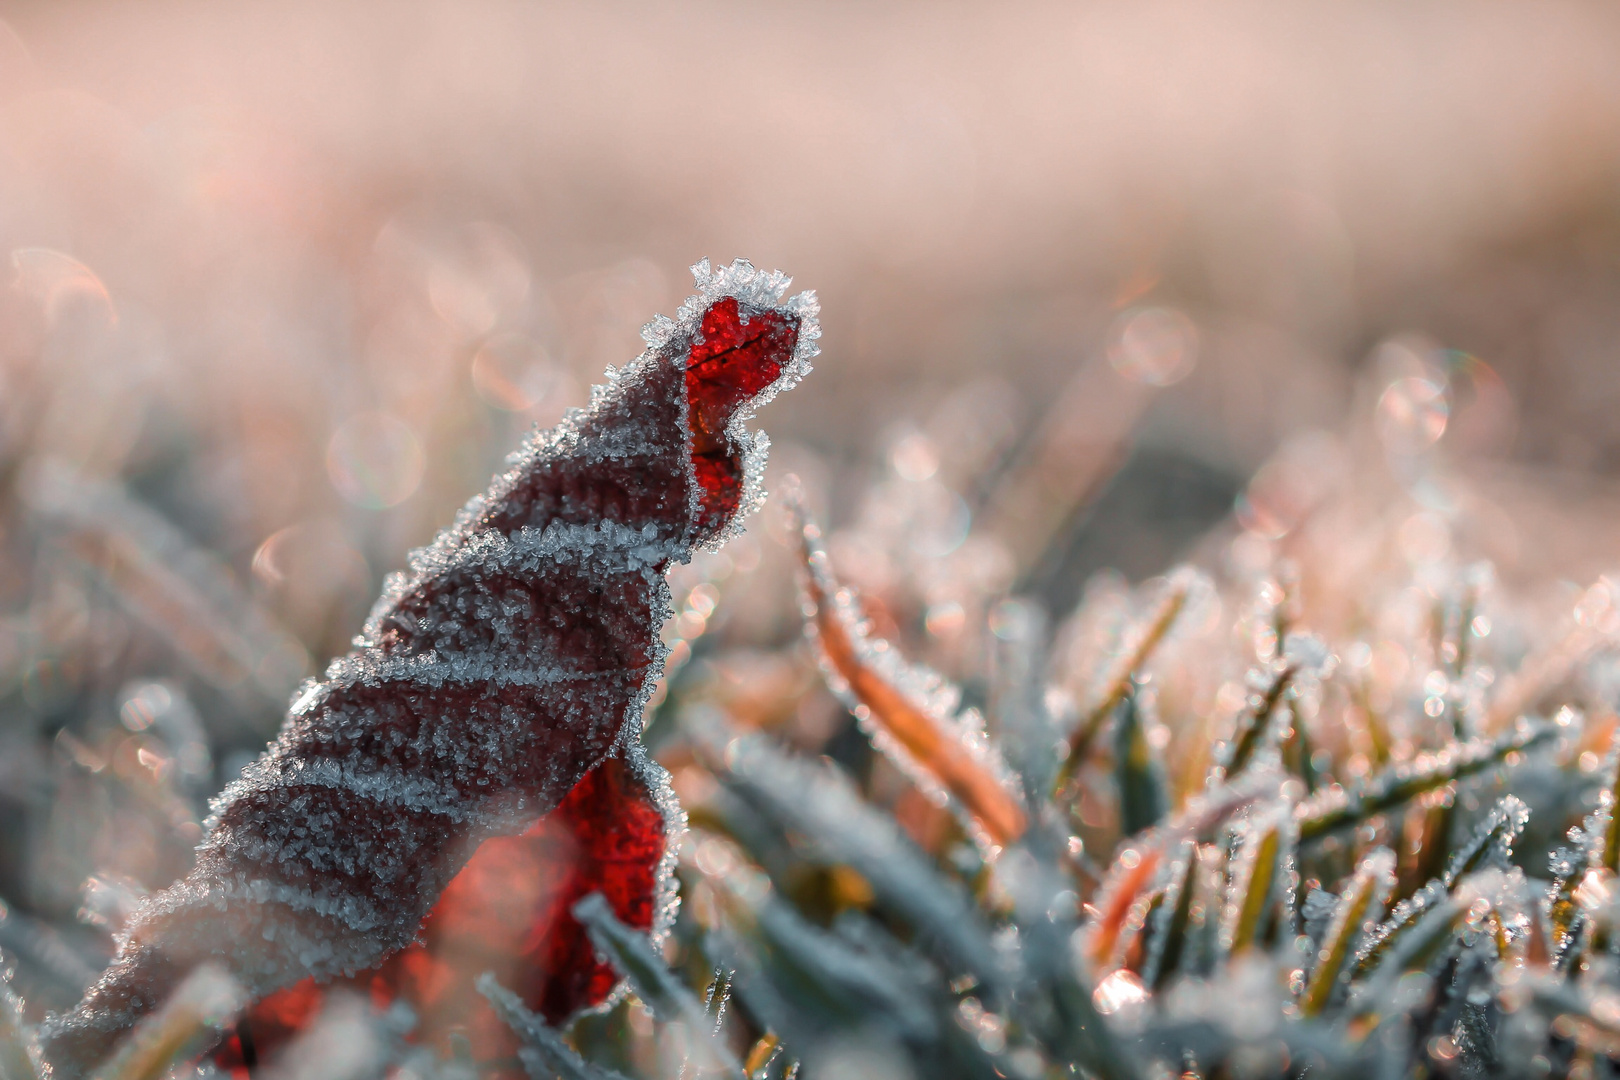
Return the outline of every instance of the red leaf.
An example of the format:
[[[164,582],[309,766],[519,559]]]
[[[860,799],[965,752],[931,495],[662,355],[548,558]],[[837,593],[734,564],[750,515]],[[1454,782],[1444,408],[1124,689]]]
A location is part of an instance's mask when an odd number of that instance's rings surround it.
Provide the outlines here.
[[[404,1000],[419,1018],[413,1037],[447,1054],[451,1032],[467,1033],[480,1064],[514,1057],[517,1041],[473,985],[483,972],[492,972],[530,1008],[555,1023],[608,1000],[620,981],[614,970],[598,958],[585,932],[570,913],[574,903],[593,892],[603,892],[620,922],[651,933],[670,902],[666,855],[673,852],[665,808],[673,805],[661,770],[634,747],[629,758],[610,757],[586,775],[553,812],[518,835],[487,839],[447,887],[423,923],[419,942],[395,954],[374,971],[337,982],[346,988],[369,994],[379,1007]],[[314,1018],[326,991],[311,977],[258,1001],[214,1059],[220,1067],[239,1071],[270,1057]]]
[[[656,765],[637,765],[640,714],[664,661],[657,630],[671,612],[665,569],[734,529],[757,488],[763,447],[742,424],[754,407],[807,372],[817,334],[813,293],[783,301],[787,279],[739,262],[716,273],[694,266],[701,295],[644,329],[649,350],[593,396],[591,407],[530,441],[484,494],[387,586],[353,651],[304,688],[269,751],[220,796],[192,873],[141,908],[114,963],[73,1012],[48,1024],[43,1043],[57,1077],[80,1077],[199,962],[220,961],[262,1004],[266,1020],[296,1028],[313,996],[300,983],[363,982],[381,994],[448,1002],[491,955],[519,965],[513,981],[552,1019],[605,999],[613,986],[565,909],[568,894],[599,887],[656,936],[671,913],[658,904],[665,823],[645,794],[663,783]],[[481,905],[498,905],[490,930],[475,932]],[[524,928],[518,953],[506,952],[514,925]],[[485,886],[498,878],[509,895],[489,895]]]

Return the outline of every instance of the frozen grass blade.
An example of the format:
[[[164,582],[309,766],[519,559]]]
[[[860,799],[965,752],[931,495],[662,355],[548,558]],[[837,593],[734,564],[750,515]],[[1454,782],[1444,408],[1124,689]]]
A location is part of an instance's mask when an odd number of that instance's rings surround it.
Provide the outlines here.
[[[1441,878],[1442,886],[1451,890],[1462,877],[1486,865],[1507,865],[1512,855],[1512,844],[1529,819],[1529,808],[1516,796],[1508,795],[1499,800],[1486,819],[1467,844],[1454,853]]]
[[[1126,836],[1133,836],[1157,824],[1167,814],[1168,802],[1164,770],[1157,753],[1148,739],[1137,693],[1133,690],[1122,699],[1117,710],[1114,753],[1116,780],[1120,795],[1121,833]]]
[[[1508,758],[1554,738],[1563,731],[1559,722],[1525,722],[1495,740],[1481,738],[1450,745],[1443,750],[1424,753],[1412,761],[1390,767],[1354,791],[1328,788],[1300,805],[1296,813],[1302,843],[1313,840],[1343,828],[1359,824],[1376,815],[1392,810],[1424,793],[1504,764]]]
[[[1388,849],[1380,848],[1364,857],[1343,894],[1333,920],[1320,947],[1299,1004],[1302,1013],[1307,1016],[1318,1016],[1326,1009],[1335,991],[1347,976],[1347,965],[1353,954],[1353,946],[1371,927],[1394,885],[1395,856]]]
[[[1555,876],[1548,889],[1545,906],[1546,935],[1554,955],[1560,962],[1571,953],[1571,946],[1578,931],[1578,921],[1582,916],[1582,906],[1576,896],[1590,865],[1588,849],[1585,845],[1578,845],[1574,848],[1561,848],[1553,854],[1549,865]]]
[[[1257,813],[1243,828],[1222,917],[1219,944],[1223,955],[1232,955],[1260,942],[1268,912],[1278,908],[1285,910],[1292,908],[1295,840],[1291,804],[1280,803]]]
[[[1269,670],[1259,676],[1260,687],[1250,693],[1244,708],[1238,715],[1233,737],[1221,750],[1214,776],[1218,780],[1239,774],[1253,759],[1258,751],[1272,740],[1273,718],[1283,694],[1288,690],[1299,669],[1293,664],[1280,659],[1268,665]]]
[[[1072,781],[1075,772],[1086,757],[1091,744],[1107,719],[1130,692],[1133,679],[1150,659],[1184,610],[1193,584],[1197,579],[1196,571],[1184,568],[1171,576],[1153,613],[1142,625],[1134,646],[1123,651],[1114,665],[1103,678],[1098,696],[1076,725],[1069,739],[1069,751],[1059,771],[1058,782],[1060,787]]]
[[[1007,992],[1008,979],[981,920],[964,889],[935,871],[925,857],[903,836],[891,818],[872,809],[840,774],[828,767],[801,762],[780,753],[762,738],[741,737],[731,744],[725,756],[729,767],[721,776],[738,795],[781,827],[812,838],[812,858],[846,864],[862,875],[880,902],[905,918],[957,973],[970,973],[999,996]]]
[[[142,1022],[91,1075],[93,1080],[154,1080],[201,1053],[217,1040],[245,1004],[245,996],[239,984],[221,969],[207,964],[186,977],[159,1010]]]
[[[896,964],[899,942],[890,942],[884,951],[871,950],[870,933],[828,932],[810,924],[788,906],[740,881],[737,885],[712,879],[733,917],[709,949],[737,971],[737,986],[744,1002],[774,1030],[782,1031],[789,1053],[798,1054],[833,1034],[875,1027],[920,1048],[937,1043],[943,1029],[939,1010],[928,1001],[924,973],[913,965]]]
[[[1179,852],[1182,844],[1201,838],[1245,806],[1278,795],[1281,777],[1256,769],[1238,783],[1213,789],[1194,799],[1172,819],[1146,833],[1130,839],[1122,847],[1089,904],[1093,914],[1083,931],[1081,952],[1094,968],[1102,968],[1117,958],[1117,950],[1128,930],[1138,901],[1162,880],[1170,852]]]
[[[1402,918],[1400,930],[1383,939],[1375,955],[1380,961],[1354,991],[1349,1011],[1356,1019],[1387,1014],[1394,1000],[1395,987],[1403,975],[1423,969],[1460,931],[1467,913],[1466,906],[1448,894],[1442,894],[1429,905],[1410,908],[1410,917]]]
[[[500,1017],[523,1042],[518,1055],[533,1080],[628,1080],[621,1073],[587,1062],[552,1028],[540,1017],[526,1009],[516,994],[500,985],[492,973],[484,973],[477,982],[477,989],[490,1003]]]
[[[38,1050],[23,1013],[23,1003],[10,987],[9,976],[0,976],[0,1080],[39,1080],[40,1074]]]
[[[1589,845],[1597,848],[1592,854],[1597,865],[1610,872],[1620,872],[1620,793],[1620,751],[1620,739],[1616,739],[1607,756],[1602,769],[1603,786],[1600,792],[1597,810],[1586,825],[1585,831],[1590,838]],[[1602,844],[1594,844],[1600,838]]]
[[[636,993],[662,1022],[683,1024],[693,1045],[704,1048],[707,1064],[719,1068],[737,1080],[746,1080],[742,1068],[729,1051],[712,1033],[713,1022],[703,1005],[653,950],[645,936],[627,927],[617,919],[605,897],[598,893],[588,896],[575,905],[573,914],[587,929],[594,944],[629,981]]]
[[[1177,972],[1185,954],[1200,862],[1200,846],[1190,841],[1183,844],[1181,852],[1171,861],[1166,884],[1166,898],[1155,914],[1156,925],[1151,928],[1148,958],[1144,968],[1144,982],[1153,990],[1160,991]]]
[[[871,638],[853,593],[837,585],[815,524],[806,520],[801,506],[798,525],[808,630],[818,643],[829,685],[845,698],[876,744],[924,786],[947,793],[989,845],[1004,846],[1022,835],[1028,823],[1026,811],[982,733],[952,714],[959,695],[934,672],[907,664],[889,643]]]

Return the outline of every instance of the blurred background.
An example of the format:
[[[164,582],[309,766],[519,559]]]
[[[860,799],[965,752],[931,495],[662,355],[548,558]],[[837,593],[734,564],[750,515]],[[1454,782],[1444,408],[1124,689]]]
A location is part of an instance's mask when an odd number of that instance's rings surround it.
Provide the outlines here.
[[[0,5],[0,331],[0,900],[0,946],[16,954],[31,1002],[60,1008],[94,974],[128,905],[184,870],[210,795],[273,733],[294,685],[347,645],[386,572],[448,520],[535,423],[549,425],[640,349],[639,326],[681,303],[698,257],[783,268],[823,298],[824,351],[813,377],[760,418],[776,444],[772,475],[797,474],[826,521],[839,570],[878,600],[879,624],[975,691],[989,607],[1011,593],[1061,620],[1099,569],[1138,583],[1188,556],[1236,573],[1261,566],[1348,474],[1378,468],[1334,521],[1371,521],[1400,499],[1397,559],[1414,566],[1488,556],[1501,581],[1568,607],[1568,586],[1612,565],[1620,461],[1620,11],[1595,3],[684,4],[21,2]],[[747,714],[746,695],[790,709],[800,743],[822,746],[848,722],[800,656],[790,560],[771,515],[727,555],[682,572],[676,666],[708,640],[710,695]]]

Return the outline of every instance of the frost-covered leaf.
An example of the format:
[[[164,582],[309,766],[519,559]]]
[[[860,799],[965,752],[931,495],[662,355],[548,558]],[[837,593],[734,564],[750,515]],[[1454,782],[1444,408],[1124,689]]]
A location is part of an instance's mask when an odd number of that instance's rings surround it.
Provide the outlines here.
[[[75,1010],[46,1031],[45,1050],[59,1078],[77,1078],[198,962],[224,964],[255,999],[309,979],[352,977],[408,949],[451,879],[487,840],[521,833],[554,809],[614,750],[636,744],[640,717],[664,659],[657,631],[670,612],[666,569],[727,537],[760,496],[764,441],[744,426],[753,408],[806,373],[818,332],[813,294],[783,299],[788,279],[739,262],[717,272],[695,266],[699,291],[674,318],[648,324],[648,350],[553,430],[538,434],[509,459],[509,469],[385,587],[352,653],[333,661],[322,680],[305,683],[271,748],[218,798],[192,873],[142,906],[112,967]],[[641,845],[657,872],[679,811],[656,798]],[[608,990],[587,972],[563,970],[565,1012],[601,1001]],[[659,887],[634,914],[656,931],[670,918]],[[408,996],[413,979],[381,975],[385,990]]]

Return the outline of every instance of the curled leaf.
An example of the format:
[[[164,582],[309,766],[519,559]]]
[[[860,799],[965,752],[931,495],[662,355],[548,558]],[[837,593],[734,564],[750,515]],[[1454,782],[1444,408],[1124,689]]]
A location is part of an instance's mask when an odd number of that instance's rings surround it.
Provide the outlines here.
[[[442,893],[485,841],[520,834],[555,809],[603,759],[638,742],[640,717],[664,660],[657,630],[671,612],[665,570],[728,536],[758,497],[764,443],[744,425],[753,408],[806,373],[817,333],[813,295],[784,299],[787,278],[738,262],[715,273],[703,262],[694,269],[700,291],[678,313],[646,327],[647,351],[553,430],[536,435],[430,547],[412,554],[408,572],[391,576],[353,652],[332,662],[323,680],[306,683],[270,749],[218,798],[192,873],[142,906],[113,965],[75,1009],[46,1030],[46,1054],[59,1078],[76,1079],[191,969],[210,959],[224,965],[257,1000],[297,983],[355,976],[409,950]],[[656,805],[654,815],[634,819],[660,854],[678,813]]]

